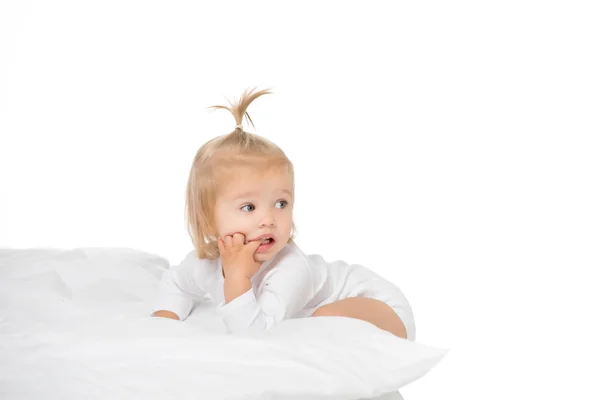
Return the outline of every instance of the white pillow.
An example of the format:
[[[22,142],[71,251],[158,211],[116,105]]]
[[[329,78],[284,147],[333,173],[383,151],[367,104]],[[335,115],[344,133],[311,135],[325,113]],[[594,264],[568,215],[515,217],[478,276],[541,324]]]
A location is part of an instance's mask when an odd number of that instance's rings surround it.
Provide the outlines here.
[[[447,351],[404,340],[363,321],[348,318],[326,317],[286,320],[269,331],[257,334],[224,335],[224,326],[210,303],[199,305],[185,322],[147,317],[161,272],[169,264],[164,258],[132,250],[106,248],[65,251],[0,249],[0,398],[39,398],[216,399],[353,399],[391,396],[399,388],[423,376],[444,357]]]

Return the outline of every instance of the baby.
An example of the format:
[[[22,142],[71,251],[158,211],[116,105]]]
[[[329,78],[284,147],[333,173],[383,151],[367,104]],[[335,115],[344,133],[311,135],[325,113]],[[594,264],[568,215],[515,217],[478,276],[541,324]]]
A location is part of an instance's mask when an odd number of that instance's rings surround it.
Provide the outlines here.
[[[246,90],[237,104],[211,107],[229,110],[234,116],[237,126],[230,134],[214,138],[203,145],[195,155],[187,184],[186,212],[189,231],[195,250],[189,253],[181,263],[165,271],[159,286],[159,295],[152,316],[183,320],[189,315],[195,302],[211,297],[217,304],[217,311],[230,332],[266,330],[285,319],[324,316],[338,316],[361,319],[402,338],[415,341],[415,325],[411,307],[399,288],[363,266],[337,261],[328,264],[320,255],[305,255],[294,241],[295,229],[293,219],[294,193],[294,171],[292,163],[278,146],[261,136],[245,132],[242,125],[244,115],[252,122],[246,109],[257,97],[271,93],[267,90]]]

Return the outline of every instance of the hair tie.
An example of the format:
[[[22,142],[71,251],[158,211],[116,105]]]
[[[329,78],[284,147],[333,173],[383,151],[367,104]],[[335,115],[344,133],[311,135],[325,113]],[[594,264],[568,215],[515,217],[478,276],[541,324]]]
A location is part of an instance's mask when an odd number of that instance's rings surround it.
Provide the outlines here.
[[[238,124],[237,126],[236,124],[236,129],[238,129],[243,130],[243,125],[242,124]]]

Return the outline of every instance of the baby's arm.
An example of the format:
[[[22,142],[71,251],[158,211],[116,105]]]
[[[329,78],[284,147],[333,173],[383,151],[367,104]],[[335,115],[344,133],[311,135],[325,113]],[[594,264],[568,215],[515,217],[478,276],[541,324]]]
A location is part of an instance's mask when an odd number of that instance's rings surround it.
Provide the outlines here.
[[[168,319],[180,320],[180,319],[177,314],[174,313],[170,311],[164,310],[158,310],[160,311],[155,311],[152,315],[152,316],[157,317],[170,318]]]
[[[292,250],[281,258],[265,278],[260,293],[255,293],[250,282],[243,285],[239,282],[229,282],[230,285],[238,285],[246,291],[220,307],[217,310],[230,332],[257,331],[266,330],[285,319],[294,316],[316,297],[326,283],[327,277],[326,270],[319,265],[313,264],[304,254]],[[225,286],[229,285],[226,277]]]
[[[205,293],[202,289],[200,285],[203,279],[203,275],[208,275],[208,271],[202,271],[207,268],[206,262],[195,257],[195,252],[190,252],[183,262],[164,271],[158,290],[158,298],[151,316],[168,318],[178,320],[184,320],[189,314],[193,306],[196,299],[203,297]]]

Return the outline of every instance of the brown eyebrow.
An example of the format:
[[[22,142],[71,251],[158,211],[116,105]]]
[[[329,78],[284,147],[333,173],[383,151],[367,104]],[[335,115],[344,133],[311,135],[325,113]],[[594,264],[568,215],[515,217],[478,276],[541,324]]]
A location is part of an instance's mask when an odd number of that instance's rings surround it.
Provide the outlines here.
[[[246,192],[239,195],[234,198],[233,201],[239,200],[240,198],[249,197],[256,194],[256,191],[249,191],[251,192]],[[280,191],[284,193],[287,193],[290,197],[292,196],[291,191],[290,191],[287,189],[281,189]]]

